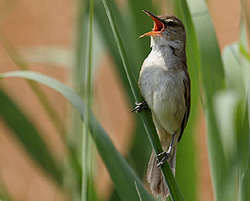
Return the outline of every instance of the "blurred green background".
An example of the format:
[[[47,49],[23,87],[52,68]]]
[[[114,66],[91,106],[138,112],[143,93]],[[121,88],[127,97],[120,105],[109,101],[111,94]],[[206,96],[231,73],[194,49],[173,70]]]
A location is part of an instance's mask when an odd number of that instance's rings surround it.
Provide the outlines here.
[[[100,201],[138,200],[137,194],[148,195],[136,188],[137,184],[128,187],[126,181],[134,177],[127,165],[128,164],[150,193],[145,177],[147,164],[152,150],[139,115],[129,113],[134,105],[134,99],[124,70],[122,61],[103,4],[102,0],[78,1],[1,0],[0,5],[0,73],[19,70],[30,70],[55,78],[71,88],[83,99],[87,109],[83,111],[72,103],[78,112],[71,107],[60,94],[43,85],[28,80],[13,78],[2,79],[0,89],[0,198],[4,200],[77,200]],[[178,146],[176,178],[182,192],[187,201],[235,200],[244,201],[250,200],[250,168],[249,164],[250,148],[248,107],[249,65],[248,35],[250,26],[249,1],[244,0],[220,1],[210,0],[206,2],[201,0],[153,1],[117,1],[109,0],[111,10],[133,72],[137,80],[142,62],[150,51],[150,38],[138,39],[140,35],[152,29],[154,23],[140,10],[145,9],[157,14],[175,14],[182,20],[186,28],[188,65],[192,83],[191,93],[192,103],[190,118],[182,139]],[[107,139],[106,134],[110,137],[115,147],[125,159],[126,164]],[[41,81],[37,74],[19,76]],[[77,97],[67,92],[70,101],[77,102]],[[88,109],[92,110],[98,121],[92,120],[92,114]],[[47,81],[44,85],[57,86],[53,82]],[[55,90],[63,94],[59,89],[67,89],[61,86]],[[81,117],[86,119],[84,124],[79,116],[79,111]],[[102,161],[107,165],[107,171]],[[112,172],[111,179],[108,172]]]

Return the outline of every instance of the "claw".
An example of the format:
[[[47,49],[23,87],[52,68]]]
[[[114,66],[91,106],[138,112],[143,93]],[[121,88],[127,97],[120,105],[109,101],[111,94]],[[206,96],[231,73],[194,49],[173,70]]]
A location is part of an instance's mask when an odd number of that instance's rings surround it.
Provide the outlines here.
[[[147,101],[144,101],[139,103],[135,102],[136,106],[131,112],[137,111],[135,112],[140,113],[143,109],[147,109],[148,107],[147,103],[145,102]]]
[[[165,157],[167,154],[167,152],[162,152],[158,154],[157,153],[157,158],[161,157]]]
[[[159,162],[157,163],[157,167],[163,166],[164,164],[169,158],[171,154],[168,152],[162,152],[157,155],[158,158],[161,157],[163,158],[159,159]]]
[[[172,137],[171,142],[169,148],[167,152],[162,152],[158,154],[157,155],[158,160],[159,162],[157,163],[157,167],[163,166],[166,161],[170,158],[173,146],[174,139],[175,135],[175,132]]]

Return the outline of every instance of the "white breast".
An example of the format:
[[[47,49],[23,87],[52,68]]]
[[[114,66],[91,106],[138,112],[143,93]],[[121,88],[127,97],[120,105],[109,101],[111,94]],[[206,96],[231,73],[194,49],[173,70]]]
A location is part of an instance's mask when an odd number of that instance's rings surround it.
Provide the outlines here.
[[[167,59],[166,55],[164,56],[162,52],[153,50],[149,55],[145,60],[142,67],[140,74],[139,83],[141,92],[149,107],[154,114],[157,118],[161,125],[168,133],[173,134],[179,130],[181,126],[182,119],[186,110],[185,105],[183,80],[185,75],[183,71],[179,68],[174,67],[175,64]]]

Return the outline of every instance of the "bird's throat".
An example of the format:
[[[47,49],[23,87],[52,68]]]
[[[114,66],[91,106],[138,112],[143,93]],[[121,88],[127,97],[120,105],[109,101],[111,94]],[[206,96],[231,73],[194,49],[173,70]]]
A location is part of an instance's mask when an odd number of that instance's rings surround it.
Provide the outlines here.
[[[161,37],[151,37],[151,44],[152,50],[148,56],[148,58],[147,58],[149,62],[153,62],[157,65],[163,65],[168,68],[176,67],[177,66],[182,63],[185,59],[183,55],[185,55],[185,45],[184,45],[179,41],[168,41],[165,39]]]

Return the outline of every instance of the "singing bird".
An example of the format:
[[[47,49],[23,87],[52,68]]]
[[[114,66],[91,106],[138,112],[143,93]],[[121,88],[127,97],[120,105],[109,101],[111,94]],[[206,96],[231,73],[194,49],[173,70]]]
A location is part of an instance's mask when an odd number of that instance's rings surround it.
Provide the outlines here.
[[[186,57],[186,35],[184,26],[180,19],[171,15],[163,15],[157,16],[148,11],[143,10],[146,14],[150,16],[154,22],[154,26],[153,30],[139,37],[151,36],[151,46],[152,50],[144,61],[141,68],[139,79],[139,85],[141,93],[145,101],[141,103],[138,103],[134,110],[138,112],[147,107],[151,110],[153,121],[157,131],[164,152],[157,155],[162,157],[158,162],[156,155],[152,153],[148,166],[147,177],[150,187],[154,195],[161,195],[164,199],[170,194],[162,174],[159,166],[162,166],[167,160],[173,173],[175,176],[176,159],[177,143],[180,141],[188,120],[190,109],[190,80],[188,72]]]

